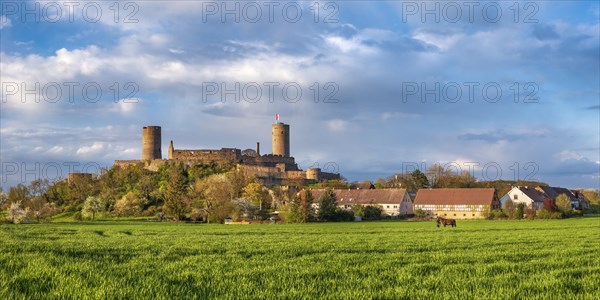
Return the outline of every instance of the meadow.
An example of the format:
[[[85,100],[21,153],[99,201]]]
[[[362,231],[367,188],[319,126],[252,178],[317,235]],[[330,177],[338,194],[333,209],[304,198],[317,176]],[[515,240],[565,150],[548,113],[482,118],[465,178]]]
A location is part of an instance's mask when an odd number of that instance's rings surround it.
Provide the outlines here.
[[[459,221],[456,228],[436,228],[434,222],[412,222],[404,221],[283,225],[206,225],[173,223],[108,221],[98,222],[0,225],[0,299],[276,299],[519,299],[598,299],[600,295],[600,217],[560,220],[512,221]]]

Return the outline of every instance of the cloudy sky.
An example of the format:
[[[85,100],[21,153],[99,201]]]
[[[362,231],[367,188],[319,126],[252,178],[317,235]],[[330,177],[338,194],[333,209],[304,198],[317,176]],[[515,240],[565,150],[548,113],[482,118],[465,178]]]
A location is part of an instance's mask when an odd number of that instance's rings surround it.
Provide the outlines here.
[[[1,136],[2,183],[4,187],[42,177],[66,176],[69,169],[93,171],[96,166],[110,166],[115,159],[137,159],[141,157],[141,126],[162,125],[163,157],[172,138],[176,148],[253,148],[258,140],[264,153],[270,152],[270,127],[277,112],[291,127],[291,150],[301,168],[316,166],[337,170],[350,180],[375,179],[420,166],[423,170],[436,163],[473,172],[480,179],[529,179],[572,188],[599,188],[600,176],[600,44],[599,5],[596,1],[496,2],[341,1],[301,2],[123,1],[74,1],[64,2],[3,1],[0,8]]]

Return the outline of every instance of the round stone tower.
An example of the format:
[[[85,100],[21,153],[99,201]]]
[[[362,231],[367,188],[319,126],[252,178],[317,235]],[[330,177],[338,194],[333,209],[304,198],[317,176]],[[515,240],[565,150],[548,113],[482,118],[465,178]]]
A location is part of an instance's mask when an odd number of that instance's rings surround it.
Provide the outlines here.
[[[308,168],[306,171],[306,179],[312,180],[319,181],[321,169],[319,168]]]
[[[143,127],[142,134],[142,160],[147,160],[162,159],[161,144],[161,126],[147,126]]]
[[[290,144],[289,125],[279,122],[272,125],[272,155],[279,155],[285,157],[290,157]]]

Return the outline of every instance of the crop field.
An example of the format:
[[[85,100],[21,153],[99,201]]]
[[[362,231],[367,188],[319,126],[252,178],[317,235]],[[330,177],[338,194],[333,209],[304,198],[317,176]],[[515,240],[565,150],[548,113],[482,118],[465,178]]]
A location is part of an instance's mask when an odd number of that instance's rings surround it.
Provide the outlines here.
[[[600,217],[544,221],[459,221],[456,228],[436,228],[434,222],[377,222],[286,225],[209,225],[139,222],[120,222],[60,223],[21,225],[0,225],[0,299],[101,299],[105,298],[166,299],[214,298],[237,299],[253,298],[262,299],[286,298],[291,299],[410,299],[419,298],[452,299],[514,299],[523,298],[556,299],[597,299],[600,294]]]

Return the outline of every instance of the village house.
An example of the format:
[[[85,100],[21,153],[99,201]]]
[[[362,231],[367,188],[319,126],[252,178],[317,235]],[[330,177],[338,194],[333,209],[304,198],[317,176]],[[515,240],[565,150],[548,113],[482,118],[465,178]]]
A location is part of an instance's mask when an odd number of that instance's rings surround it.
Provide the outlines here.
[[[382,208],[382,213],[384,216],[395,217],[402,215],[413,214],[413,206],[412,199],[406,191],[406,189],[333,189],[333,192],[336,194],[337,204],[341,209],[351,210],[353,205],[372,206],[378,206]],[[313,189],[312,192],[315,204],[313,207],[317,209],[320,196],[326,189]]]
[[[539,186],[535,189],[543,193],[554,201],[556,201],[556,199],[559,195],[564,194],[569,197],[573,209],[589,209],[589,201],[586,200],[582,193],[564,188],[560,187],[543,186]]]
[[[461,219],[480,219],[485,217],[485,214],[491,210],[500,208],[500,203],[493,188],[443,188],[439,189],[422,189],[418,190],[414,203],[414,211],[421,210],[431,217],[443,217]]]
[[[544,201],[549,198],[542,192],[535,188],[531,187],[513,187],[509,192],[500,199],[501,207],[504,207],[505,204],[509,199],[516,205],[520,203],[524,203],[526,207],[531,207],[537,209],[543,208]]]

